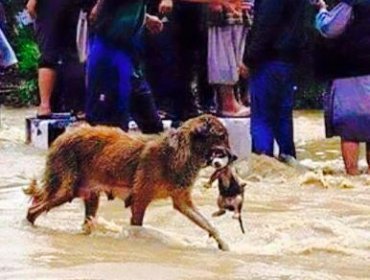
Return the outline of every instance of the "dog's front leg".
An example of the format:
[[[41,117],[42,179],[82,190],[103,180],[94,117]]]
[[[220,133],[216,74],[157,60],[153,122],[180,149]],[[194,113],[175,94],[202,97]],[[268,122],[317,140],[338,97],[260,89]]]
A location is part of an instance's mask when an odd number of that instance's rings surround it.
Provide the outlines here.
[[[230,250],[229,249],[228,245],[222,240],[218,232],[207,220],[194,206],[192,202],[189,190],[183,190],[177,191],[172,195],[173,202],[174,204],[174,208],[186,216],[192,221],[199,226],[208,232],[210,236],[214,238],[218,244],[219,249],[226,251]]]
[[[131,221],[131,225],[138,226],[142,226],[145,213],[146,209],[150,203],[151,201],[151,197],[144,195],[136,194],[132,196],[131,201],[131,210],[132,214]]]

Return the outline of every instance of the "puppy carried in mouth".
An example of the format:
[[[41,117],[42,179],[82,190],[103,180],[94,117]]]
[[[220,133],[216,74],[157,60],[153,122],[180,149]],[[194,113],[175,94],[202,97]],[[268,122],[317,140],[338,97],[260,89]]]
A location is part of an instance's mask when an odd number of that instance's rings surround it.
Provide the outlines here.
[[[128,134],[119,129],[101,126],[93,127],[87,126],[73,129],[58,137],[51,147],[48,154],[42,187],[38,187],[35,181],[30,186],[26,193],[32,196],[32,204],[27,211],[27,220],[33,224],[41,214],[78,197],[83,199],[85,204],[85,227],[89,233],[91,220],[95,218],[99,205],[99,195],[104,192],[110,200],[117,197],[125,201],[126,207],[131,207],[131,224],[139,227],[143,224],[145,212],[151,202],[158,199],[171,198],[175,209],[184,215],[204,230],[217,241],[219,248],[223,250],[228,250],[228,246],[221,238],[218,232],[206,219],[195,206],[192,200],[191,191],[192,186],[200,169],[206,166],[210,152],[214,147],[219,146],[229,148],[229,137],[226,129],[218,119],[211,115],[203,115],[189,120],[176,130],[172,130],[161,135],[145,138]]]
[[[240,180],[236,174],[236,172],[231,165],[238,158],[231,153],[229,149],[222,147],[216,147],[212,152],[208,164],[212,166],[216,169],[210,178],[209,182],[205,186],[206,188],[210,188],[215,180],[218,180],[219,195],[217,201],[219,210],[212,214],[213,217],[221,216],[226,213],[226,210],[234,211],[233,218],[239,221],[242,233],[244,234],[245,232],[241,216],[241,212],[244,199],[244,189],[246,184]]]

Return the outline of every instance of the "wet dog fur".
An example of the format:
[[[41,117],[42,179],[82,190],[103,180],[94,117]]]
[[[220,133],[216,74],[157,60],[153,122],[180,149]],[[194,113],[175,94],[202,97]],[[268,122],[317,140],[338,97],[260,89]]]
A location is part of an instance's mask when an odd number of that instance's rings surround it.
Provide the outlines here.
[[[218,232],[194,206],[191,195],[191,188],[200,169],[206,166],[211,150],[216,146],[221,146],[229,149],[229,142],[227,130],[216,117],[208,114],[189,120],[176,130],[171,130],[161,135],[147,138],[132,136],[118,129],[100,126],[96,127],[87,126],[74,129],[61,135],[52,145],[47,156],[46,166],[41,187],[37,186],[36,181],[32,182],[26,193],[32,196],[33,200],[27,214],[27,220],[33,224],[39,215],[78,197],[84,199],[85,209],[85,226],[89,227],[90,222],[96,215],[99,204],[99,194],[104,193],[111,199],[117,197],[125,201],[126,206],[131,208],[131,225],[142,226],[146,209],[153,200],[171,197],[174,208],[205,230],[216,240],[220,249],[228,251],[228,246],[221,238]]]

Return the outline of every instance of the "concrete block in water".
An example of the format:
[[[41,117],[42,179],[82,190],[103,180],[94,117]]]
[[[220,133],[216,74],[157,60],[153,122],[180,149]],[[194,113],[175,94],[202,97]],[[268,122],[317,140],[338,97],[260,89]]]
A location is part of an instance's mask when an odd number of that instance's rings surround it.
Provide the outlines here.
[[[224,124],[227,129],[229,134],[229,138],[232,151],[237,155],[240,160],[244,160],[249,158],[251,153],[251,146],[250,123],[250,118],[219,118],[222,123]]]

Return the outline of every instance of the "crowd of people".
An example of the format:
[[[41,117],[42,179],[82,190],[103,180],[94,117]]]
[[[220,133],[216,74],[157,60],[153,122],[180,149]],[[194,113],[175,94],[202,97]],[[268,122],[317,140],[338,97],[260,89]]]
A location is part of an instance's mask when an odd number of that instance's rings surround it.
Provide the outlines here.
[[[323,0],[156,0],[149,1],[143,0],[28,0],[27,10],[35,19],[36,33],[41,55],[38,74],[40,98],[37,114],[39,118],[46,118],[52,113],[50,101],[57,76],[56,68],[60,59],[77,55],[76,44],[76,27],[81,9],[89,12],[89,37],[86,67],[86,118],[89,123],[111,125],[127,130],[130,118],[134,118],[144,133],[157,133],[163,130],[161,118],[168,115],[176,122],[180,122],[204,112],[216,114],[221,117],[251,118],[252,151],[258,154],[274,155],[274,140],[278,144],[280,156],[296,157],[293,135],[294,75],[306,43],[305,28],[308,6],[316,8],[315,27],[320,35],[315,50],[316,73],[318,78],[331,83],[324,100],[327,137],[340,136],[342,152],[347,174],[358,175],[359,142],[366,142],[366,155],[370,173],[370,27],[370,0],[341,0],[329,9]]]

